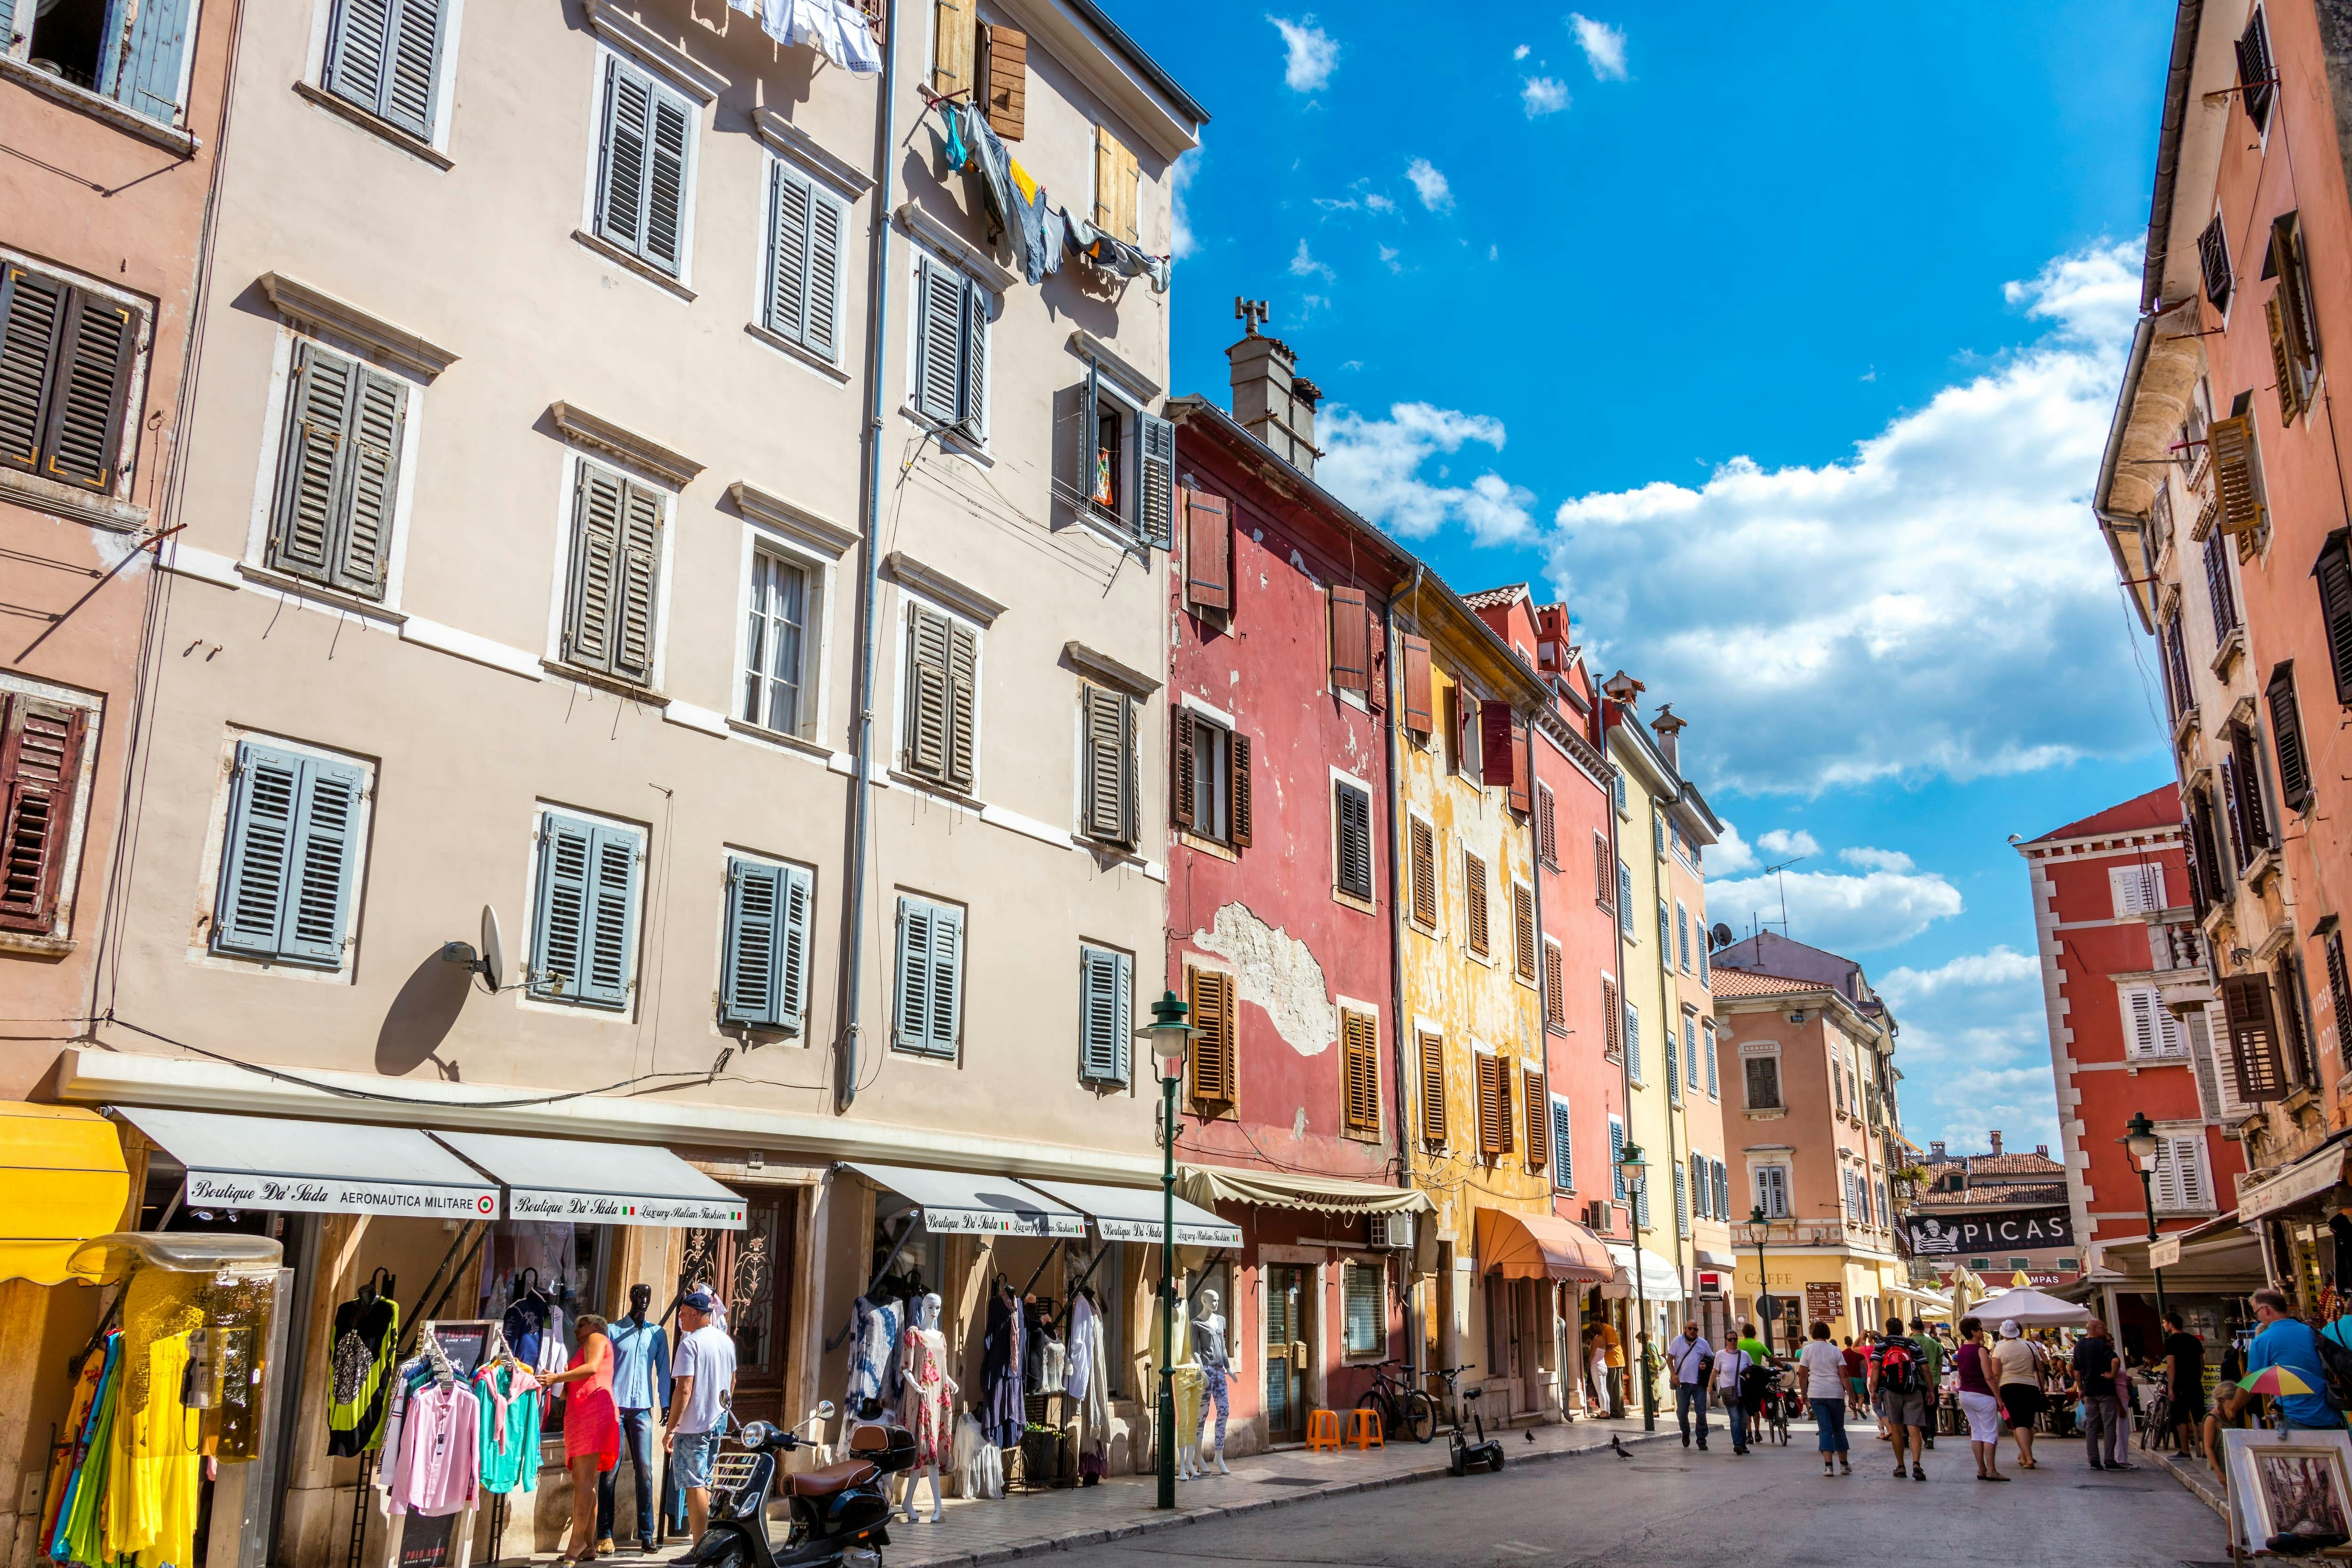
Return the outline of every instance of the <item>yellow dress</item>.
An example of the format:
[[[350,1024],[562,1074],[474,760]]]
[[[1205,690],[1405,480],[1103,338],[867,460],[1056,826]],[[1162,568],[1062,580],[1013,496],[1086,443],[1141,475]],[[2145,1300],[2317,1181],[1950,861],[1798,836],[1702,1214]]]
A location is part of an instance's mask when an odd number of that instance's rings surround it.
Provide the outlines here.
[[[192,1563],[201,1485],[201,1413],[181,1403],[182,1380],[188,1355],[188,1334],[184,1332],[152,1342],[149,1352],[149,1400],[145,1410],[134,1416],[131,1468],[136,1542],[121,1543],[121,1551],[136,1555],[138,1568],[185,1568]]]

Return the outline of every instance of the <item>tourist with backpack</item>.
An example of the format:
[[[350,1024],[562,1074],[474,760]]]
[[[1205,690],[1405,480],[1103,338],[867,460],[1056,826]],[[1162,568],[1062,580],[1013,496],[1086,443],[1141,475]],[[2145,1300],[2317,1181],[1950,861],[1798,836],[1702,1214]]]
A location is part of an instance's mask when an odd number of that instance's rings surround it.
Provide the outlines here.
[[[2315,1392],[2271,1396],[2279,1429],[2333,1430],[2346,1426],[2343,1411],[2352,1401],[2352,1343],[2347,1342],[2340,1324],[2332,1324],[2324,1344],[2321,1333],[2289,1313],[2287,1297],[2276,1289],[2263,1289],[2251,1296],[2254,1313],[2261,1327],[2246,1356],[2249,1373],[2277,1366],[2294,1373]]]
[[[1874,1403],[1895,1451],[1894,1475],[1899,1479],[1905,1473],[1906,1447],[1910,1454],[1909,1475],[1916,1481],[1926,1481],[1923,1465],[1929,1405],[1922,1354],[1916,1342],[1905,1334],[1903,1320],[1889,1319],[1871,1363],[1870,1379]]]

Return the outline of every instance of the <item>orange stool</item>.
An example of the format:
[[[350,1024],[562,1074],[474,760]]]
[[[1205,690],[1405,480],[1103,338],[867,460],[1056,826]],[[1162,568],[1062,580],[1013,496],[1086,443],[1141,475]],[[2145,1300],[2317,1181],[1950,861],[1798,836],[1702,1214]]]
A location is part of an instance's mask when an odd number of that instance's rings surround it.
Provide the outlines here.
[[[1385,1447],[1384,1434],[1379,1413],[1370,1408],[1358,1407],[1351,1411],[1347,1436],[1347,1446],[1361,1449]]]
[[[1341,1426],[1339,1413],[1327,1409],[1317,1409],[1309,1412],[1306,1442],[1310,1452],[1325,1448],[1339,1451],[1342,1447]]]

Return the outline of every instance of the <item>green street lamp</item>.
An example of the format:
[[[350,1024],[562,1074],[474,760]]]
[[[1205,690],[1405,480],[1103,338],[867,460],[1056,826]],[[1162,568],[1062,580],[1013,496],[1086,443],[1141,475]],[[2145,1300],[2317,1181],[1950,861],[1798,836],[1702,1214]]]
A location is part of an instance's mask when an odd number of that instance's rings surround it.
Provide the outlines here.
[[[1645,1432],[1655,1432],[1657,1416],[1654,1380],[1648,1363],[1645,1337],[1648,1331],[1643,1260],[1642,1210],[1645,1194],[1646,1163],[1639,1145],[1629,1142],[1623,1147],[1617,1163],[1626,1178],[1630,1223],[1633,1240],[1632,1269],[1637,1301],[1636,1330],[1633,1358],[1639,1371]]]
[[[1175,1159],[1175,1096],[1194,1028],[1188,1022],[1189,1006],[1171,989],[1152,1005],[1153,1022],[1134,1032],[1148,1039],[1163,1085],[1162,1125],[1164,1203],[1160,1294],[1162,1354],[1157,1409],[1157,1509],[1176,1508],[1176,1424],[1172,1388],[1174,1285],[1173,1277]]]
[[[2152,1199],[2152,1178],[2154,1160],[2160,1143],[2153,1124],[2143,1111],[2136,1111],[2126,1126],[2126,1137],[2119,1140],[2133,1158],[2142,1184],[2152,1272],[2159,1324],[2168,1311],[2161,1269],[2153,1266],[2153,1247],[2159,1236]]]
[[[1759,1285],[1757,1311],[1762,1325],[1764,1342],[1769,1347],[1777,1337],[1774,1321],[1765,1311],[1765,1303],[1775,1301],[1769,1288],[1765,1256],[1765,1242],[1769,1220],[1759,1203],[1752,1206],[1748,1221],[1758,1251]]]

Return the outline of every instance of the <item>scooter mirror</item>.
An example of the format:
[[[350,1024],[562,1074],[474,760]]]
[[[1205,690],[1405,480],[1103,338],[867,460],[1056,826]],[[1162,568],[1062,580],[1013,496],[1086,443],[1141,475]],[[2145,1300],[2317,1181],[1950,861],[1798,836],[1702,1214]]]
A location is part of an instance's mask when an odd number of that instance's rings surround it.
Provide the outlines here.
[[[813,1419],[830,1420],[836,1413],[836,1407],[831,1400],[825,1400],[820,1402],[812,1414]]]

